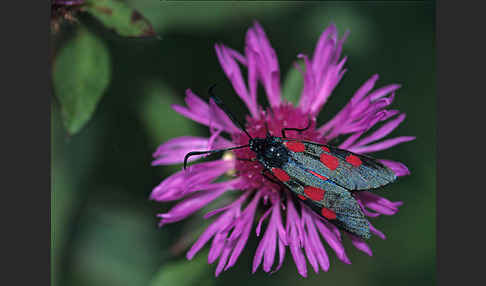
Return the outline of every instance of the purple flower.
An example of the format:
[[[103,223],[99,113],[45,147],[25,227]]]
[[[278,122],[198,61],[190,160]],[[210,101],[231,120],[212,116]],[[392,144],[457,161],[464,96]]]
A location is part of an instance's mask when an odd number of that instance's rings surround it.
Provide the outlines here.
[[[350,264],[342,242],[343,238],[339,229],[309,209],[306,205],[292,200],[288,190],[277,189],[260,174],[262,168],[258,163],[238,160],[234,158],[250,158],[256,156],[248,147],[224,154],[222,159],[209,162],[194,164],[185,171],[180,171],[167,178],[152,191],[151,199],[161,202],[180,200],[168,213],[159,214],[161,225],[183,220],[227,192],[232,192],[235,200],[229,204],[205,214],[205,218],[215,218],[187,253],[187,258],[191,259],[212,239],[208,260],[210,264],[217,261],[216,276],[235,265],[256,223],[255,235],[261,238],[254,257],[252,271],[256,271],[261,264],[265,272],[276,271],[281,267],[288,247],[300,275],[307,277],[307,262],[316,272],[329,270],[329,257],[323,245],[324,240],[342,262]],[[316,118],[345,72],[344,66],[346,58],[341,58],[342,46],[347,34],[339,40],[336,28],[333,24],[323,32],[312,56],[298,55],[305,63],[304,85],[298,106],[294,106],[281,98],[280,71],[276,55],[260,25],[256,23],[247,31],[244,55],[221,44],[215,46],[217,56],[236,93],[246,105],[250,113],[246,120],[245,126],[252,137],[264,137],[266,132],[265,124],[272,134],[278,134],[283,127],[305,128],[309,114],[313,123],[310,128],[300,134],[290,130],[287,136],[325,143],[339,136],[346,138],[338,147],[362,154],[370,153],[390,148],[394,145],[415,139],[408,136],[383,139],[405,119],[405,115],[397,110],[387,110],[400,86],[394,83],[374,90],[378,75],[374,75],[361,86],[340,112],[325,124],[317,125]],[[248,143],[248,137],[212,102],[206,103],[188,89],[186,95],[186,106],[172,106],[176,111],[183,115],[209,127],[212,134],[210,138],[182,137],[170,140],[156,149],[153,165],[182,164],[185,153],[195,150],[207,150],[242,145]],[[373,193],[359,192],[357,198],[366,216],[394,215],[402,202],[392,202]],[[409,175],[409,171],[403,163],[387,160],[380,160],[399,176]],[[263,85],[270,106],[266,110],[257,103],[257,82]],[[369,246],[358,237],[346,233],[355,247],[371,256],[372,252]],[[385,235],[371,225],[371,233],[385,240]],[[225,174],[232,176],[229,181],[216,180]],[[242,75],[240,65],[247,68],[247,80]],[[221,133],[230,134],[231,142],[221,137]],[[264,213],[259,217],[255,214],[258,209]],[[381,125],[373,131],[369,132],[375,125]]]

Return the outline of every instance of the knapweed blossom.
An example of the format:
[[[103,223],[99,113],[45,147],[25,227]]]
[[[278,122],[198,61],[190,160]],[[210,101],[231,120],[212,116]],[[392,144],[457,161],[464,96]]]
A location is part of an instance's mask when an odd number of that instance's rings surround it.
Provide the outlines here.
[[[343,238],[340,230],[299,201],[293,200],[289,190],[283,189],[270,182],[261,174],[262,166],[258,163],[238,159],[255,157],[255,153],[246,147],[225,155],[222,159],[195,164],[170,176],[152,190],[151,199],[161,202],[181,200],[166,213],[159,214],[161,225],[183,220],[230,191],[235,200],[205,214],[205,218],[215,218],[186,254],[190,260],[212,239],[208,258],[209,264],[217,261],[216,276],[233,266],[242,252],[256,222],[256,236],[261,237],[253,261],[253,273],[263,263],[263,270],[267,272],[278,270],[282,265],[288,246],[298,271],[303,277],[307,276],[307,261],[317,274],[320,269],[327,271],[330,265],[328,255],[323,245],[324,240],[342,262],[350,263],[342,243]],[[320,37],[312,57],[302,54],[297,56],[305,63],[304,84],[298,105],[294,106],[281,98],[280,73],[276,54],[260,25],[256,23],[247,31],[244,55],[219,43],[215,46],[217,58],[236,93],[250,110],[244,126],[253,138],[265,137],[267,129],[278,137],[282,128],[305,128],[311,119],[310,128],[300,133],[289,131],[286,136],[325,144],[338,137],[345,138],[338,147],[357,153],[366,154],[386,149],[415,138],[406,136],[389,139],[383,139],[405,119],[405,115],[397,110],[387,110],[400,86],[394,83],[374,90],[378,76],[374,75],[358,89],[347,104],[327,123],[318,126],[316,117],[345,73],[344,65],[347,58],[341,58],[341,52],[347,33],[339,39],[335,25],[329,26]],[[153,165],[162,165],[183,163],[185,153],[244,145],[249,139],[212,100],[208,104],[188,89],[185,100],[187,106],[172,106],[177,112],[210,128],[211,136],[207,138],[187,136],[172,139],[160,146],[154,154]],[[395,214],[402,202],[392,202],[374,193],[365,191],[357,193],[356,198],[366,216],[373,217]],[[407,167],[401,163],[388,160],[379,160],[400,176],[409,175]],[[355,247],[371,256],[372,250],[363,240],[346,232]],[[257,104],[257,83],[263,85],[269,104],[268,109]],[[371,233],[385,240],[385,235],[370,224]],[[225,181],[217,180],[224,174],[232,174],[231,179]],[[240,66],[247,68],[247,80],[242,75]],[[221,137],[223,133],[229,134],[231,141]],[[376,124],[381,126],[370,131]]]

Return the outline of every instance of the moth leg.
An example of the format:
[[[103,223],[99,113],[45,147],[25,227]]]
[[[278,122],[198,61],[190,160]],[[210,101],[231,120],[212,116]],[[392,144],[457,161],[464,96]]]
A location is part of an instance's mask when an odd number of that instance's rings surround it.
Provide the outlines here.
[[[284,138],[287,138],[285,134],[285,131],[295,131],[299,132],[299,133],[307,130],[311,127],[312,121],[310,114],[308,117],[308,122],[306,127],[304,128],[284,128],[281,130],[283,139]]]

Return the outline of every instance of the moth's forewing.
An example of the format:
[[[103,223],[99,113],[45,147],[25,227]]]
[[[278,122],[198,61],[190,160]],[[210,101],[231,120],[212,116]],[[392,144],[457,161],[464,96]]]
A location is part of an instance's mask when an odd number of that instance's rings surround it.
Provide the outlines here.
[[[397,177],[393,171],[375,159],[370,157],[354,153],[341,149],[326,145],[306,141],[302,141],[306,149],[301,152],[296,152],[290,151],[290,155],[297,161],[306,161],[311,158],[317,163],[313,166],[316,172],[326,177],[346,189],[351,191],[370,190],[382,187],[395,181]]]

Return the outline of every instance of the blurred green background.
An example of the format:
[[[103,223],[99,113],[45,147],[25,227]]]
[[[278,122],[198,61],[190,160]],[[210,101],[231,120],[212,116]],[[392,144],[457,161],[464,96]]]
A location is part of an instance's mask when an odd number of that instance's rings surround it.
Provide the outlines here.
[[[291,2],[217,2],[133,0],[126,2],[147,18],[160,38],[123,38],[106,29],[93,20],[80,14],[79,19],[105,43],[110,56],[111,80],[90,121],[76,135],[68,135],[62,125],[59,102],[52,97],[52,175],[51,218],[52,283],[57,285],[247,285],[250,278],[253,285],[428,285],[436,283],[436,173],[435,4],[428,2],[349,2],[345,3]],[[234,268],[214,279],[215,265],[207,265],[205,253],[199,253],[193,261],[185,261],[184,254],[204,221],[196,215],[183,222],[158,228],[156,214],[169,209],[170,204],[158,204],[147,200],[151,190],[164,178],[181,167],[150,167],[152,153],[159,144],[172,137],[183,135],[208,135],[208,129],[178,115],[169,108],[170,103],[183,103],[184,89],[189,88],[204,98],[210,84],[219,83],[218,95],[231,104],[238,100],[218,63],[213,46],[217,41],[243,52],[245,31],[257,19],[263,26],[278,56],[283,81],[299,53],[311,54],[321,32],[331,21],[336,24],[341,36],[347,28],[351,32],[342,52],[348,56],[347,72],[323,110],[320,119],[328,119],[348,101],[355,90],[374,73],[380,73],[379,86],[392,83],[403,83],[392,107],[407,113],[407,120],[391,135],[416,135],[416,140],[379,153],[374,157],[394,159],[405,163],[413,173],[388,189],[384,197],[405,201],[399,213],[392,217],[382,216],[371,221],[387,235],[387,239],[372,238],[370,242],[374,255],[370,257],[352,247],[349,241],[344,241],[352,264],[346,266],[327,248],[331,263],[330,272],[315,274],[308,266],[309,278],[299,277],[289,251],[281,270],[271,276],[260,269],[254,276],[250,274],[253,255],[258,241],[253,232],[246,248]],[[61,30],[54,38],[54,49],[60,47],[80,27],[76,24]],[[242,107],[234,112],[243,117],[245,111]]]

